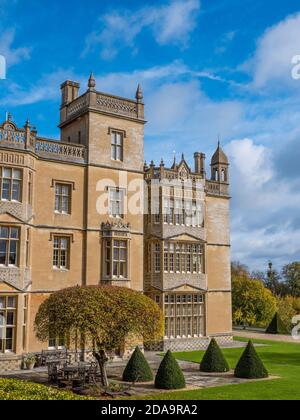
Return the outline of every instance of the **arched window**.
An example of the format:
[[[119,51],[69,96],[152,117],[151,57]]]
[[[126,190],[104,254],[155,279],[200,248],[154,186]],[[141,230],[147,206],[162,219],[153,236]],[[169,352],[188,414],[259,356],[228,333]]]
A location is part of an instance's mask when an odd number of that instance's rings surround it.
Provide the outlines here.
[[[221,173],[221,182],[226,182],[226,171],[223,169]]]
[[[215,181],[219,181],[219,173],[218,169],[215,169],[215,176],[214,177]]]

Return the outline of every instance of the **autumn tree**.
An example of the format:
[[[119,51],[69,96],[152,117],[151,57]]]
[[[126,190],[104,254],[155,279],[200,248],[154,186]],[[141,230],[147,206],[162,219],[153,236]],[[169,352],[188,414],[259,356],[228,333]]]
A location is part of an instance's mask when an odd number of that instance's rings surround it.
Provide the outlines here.
[[[282,274],[285,282],[288,287],[290,293],[288,293],[294,297],[300,297],[300,262],[294,262],[292,263],[284,266],[282,270]]]
[[[300,312],[300,298],[298,298],[290,296],[286,296],[278,300],[278,312],[284,324],[288,330],[291,330],[292,324],[292,320],[294,316],[299,314]]]
[[[233,276],[232,280],[233,294],[232,298],[233,300],[233,319],[234,323],[239,325],[260,326],[266,326],[271,320],[277,310],[277,301],[270,290],[266,289],[261,281],[251,279],[246,275],[241,276]]]
[[[86,346],[91,346],[100,369],[103,387],[109,386],[106,370],[106,364],[108,360],[107,352],[120,348],[129,335],[135,335],[146,341],[161,338],[163,327],[163,319],[161,311],[155,302],[141,293],[130,289],[107,286],[90,286],[88,287],[77,287],[65,289],[52,294],[40,307],[35,319],[35,329],[37,337],[42,341],[46,341],[50,337],[57,336],[67,336],[70,344],[77,345],[78,337],[84,337]]]

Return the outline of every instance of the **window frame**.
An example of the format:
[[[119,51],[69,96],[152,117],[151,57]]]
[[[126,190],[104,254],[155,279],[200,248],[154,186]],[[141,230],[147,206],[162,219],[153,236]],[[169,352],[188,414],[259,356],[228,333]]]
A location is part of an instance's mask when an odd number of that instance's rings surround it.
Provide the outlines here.
[[[52,261],[53,269],[59,271],[69,271],[70,269],[70,264],[71,244],[71,240],[70,236],[58,235],[53,235],[52,239],[53,243],[53,250]],[[62,248],[62,241],[66,239],[66,245],[67,245],[65,249]],[[61,264],[63,260],[65,261],[65,265]],[[58,247],[56,247],[56,241],[58,241]],[[63,257],[62,251],[64,251],[65,255]],[[54,263],[57,261],[57,264]]]
[[[124,162],[124,139],[125,137],[124,132],[116,130],[110,130],[111,142],[111,160],[117,162]]]
[[[62,181],[56,181],[54,184],[54,210],[55,214],[64,215],[71,215],[72,209],[72,192],[74,187],[73,187],[72,183],[70,183]],[[67,198],[68,207],[67,211],[63,210],[63,200],[66,196]],[[66,186],[68,189],[68,194],[63,194],[63,190]],[[57,192],[57,188],[61,189],[60,190],[59,193]],[[57,197],[58,199],[58,207],[57,204]]]
[[[126,191],[124,188],[114,187],[109,187],[108,190],[108,206],[109,216],[115,218],[119,219],[123,219],[124,218],[125,210],[125,203]],[[118,198],[112,198],[112,194],[118,194]],[[115,210],[119,209],[119,215]]]
[[[163,299],[164,305],[163,309],[165,320],[165,328],[164,335],[166,339],[200,337],[205,336],[205,294],[193,292],[187,293],[179,292],[181,293],[165,294]]]
[[[6,244],[5,257],[5,263],[3,264],[0,263],[0,267],[19,267],[20,263],[20,253],[21,231],[20,227],[16,226],[8,225],[0,225],[0,242],[5,240]],[[10,261],[10,255],[14,253],[11,252],[11,243],[16,243],[16,248],[15,255],[16,253],[15,261],[16,259],[15,264],[11,264]],[[2,238],[2,231],[1,233],[2,228],[8,229],[8,233],[7,237],[3,236]],[[17,236],[16,238],[12,237],[11,233],[14,228],[17,232]]]
[[[164,264],[163,269],[164,273],[179,274],[205,274],[205,243],[193,242],[189,243],[187,242],[165,241],[164,246]],[[194,269],[196,266],[196,270]]]
[[[129,281],[129,254],[130,250],[129,245],[129,240],[124,238],[119,238],[116,237],[112,238],[105,238],[103,245],[103,276],[105,280],[110,280]],[[125,254],[125,257],[121,259],[122,249]],[[118,255],[118,258],[115,258],[115,255]],[[120,246],[123,242],[124,246]],[[120,274],[123,272],[125,275]],[[115,272],[115,267],[116,269],[116,275]]]
[[[23,199],[23,179],[24,173],[23,169],[18,167],[0,166],[0,197],[1,201],[6,202],[22,203]],[[8,192],[9,198],[3,198],[3,193],[4,187],[3,187],[5,180],[8,182]],[[17,182],[19,186],[18,195],[19,195],[18,199],[14,199],[13,197],[14,189],[14,182]],[[14,172],[19,170],[20,174],[20,178],[14,178]],[[5,176],[5,170],[7,170],[11,171],[11,172],[10,176]]]
[[[17,320],[18,312],[18,296],[14,295],[0,295],[0,299],[4,299],[4,304],[3,308],[0,308],[0,313],[3,313],[3,325],[0,326],[0,330],[3,330],[2,338],[2,342],[0,346],[0,354],[10,354],[15,353],[16,343]],[[7,321],[8,317],[8,313],[13,313],[14,324],[8,324]],[[7,339],[7,329],[12,330],[12,338]],[[14,307],[8,305],[8,301],[12,298],[14,299]],[[9,339],[12,343],[11,345],[11,349],[7,349],[7,344],[6,344]]]

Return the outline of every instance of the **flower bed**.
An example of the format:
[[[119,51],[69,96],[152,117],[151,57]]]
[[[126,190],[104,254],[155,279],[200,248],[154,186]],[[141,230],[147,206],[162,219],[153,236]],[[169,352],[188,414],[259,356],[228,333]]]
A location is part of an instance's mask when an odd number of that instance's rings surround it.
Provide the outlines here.
[[[91,398],[77,396],[70,392],[64,391],[60,391],[56,389],[42,385],[37,384],[30,382],[23,381],[15,379],[0,379],[0,400],[87,400]]]

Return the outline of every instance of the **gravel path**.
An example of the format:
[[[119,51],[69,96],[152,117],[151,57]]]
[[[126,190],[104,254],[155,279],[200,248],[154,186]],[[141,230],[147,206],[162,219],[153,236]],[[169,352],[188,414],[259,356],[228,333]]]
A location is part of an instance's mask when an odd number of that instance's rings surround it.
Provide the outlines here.
[[[250,338],[256,339],[269,340],[281,342],[285,342],[297,344],[300,344],[300,340],[296,340],[291,336],[266,334],[262,332],[249,331],[241,330],[234,330],[234,335],[240,337],[247,338],[252,339]]]

